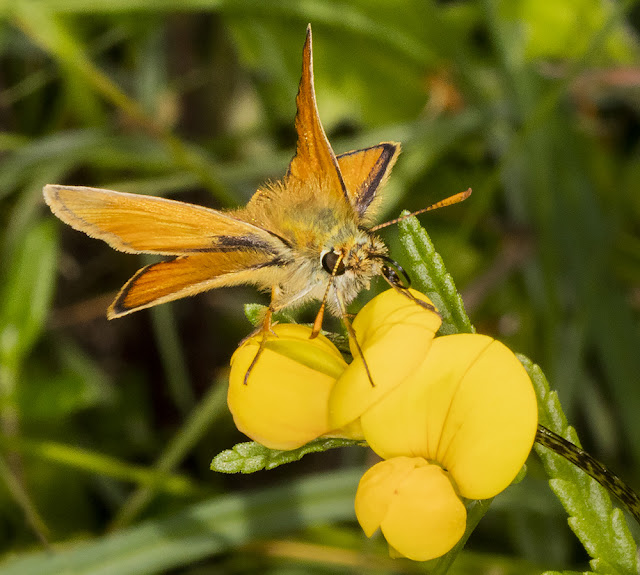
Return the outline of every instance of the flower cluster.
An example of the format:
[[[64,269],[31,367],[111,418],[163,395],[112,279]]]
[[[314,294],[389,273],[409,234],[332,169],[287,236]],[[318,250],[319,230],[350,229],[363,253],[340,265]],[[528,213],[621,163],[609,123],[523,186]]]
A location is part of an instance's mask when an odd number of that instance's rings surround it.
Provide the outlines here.
[[[269,337],[246,385],[244,378],[260,346],[261,334],[245,342],[232,357],[228,404],[238,428],[257,442],[274,449],[295,449],[320,436],[364,439],[382,459],[362,476],[355,499],[356,516],[368,537],[380,528],[393,554],[420,561],[442,556],[462,538],[466,524],[465,499],[493,498],[510,484],[524,463],[533,444],[537,423],[537,405],[531,382],[516,356],[498,341],[484,335],[460,334],[434,338],[442,320],[428,305],[423,307],[392,289],[371,300],[358,314],[353,325],[362,355],[351,341],[353,361],[348,365],[336,347],[322,335],[310,340],[310,328],[300,325],[275,325],[275,337]],[[412,290],[413,296],[430,305],[425,296]]]

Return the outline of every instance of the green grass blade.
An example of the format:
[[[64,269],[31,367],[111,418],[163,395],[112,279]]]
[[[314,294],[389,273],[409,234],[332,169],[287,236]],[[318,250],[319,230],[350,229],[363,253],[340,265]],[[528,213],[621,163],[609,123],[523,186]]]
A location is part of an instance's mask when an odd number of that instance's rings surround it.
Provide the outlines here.
[[[267,19],[277,17],[298,20],[302,26],[311,20],[317,25],[324,24],[346,32],[355,33],[385,46],[409,61],[422,65],[436,61],[436,56],[427,42],[392,22],[381,21],[368,11],[356,5],[344,4],[338,12],[332,2],[304,0],[287,0],[266,5],[259,0],[186,0],[180,4],[181,11],[190,11],[215,10],[227,15],[245,15],[249,12],[255,18],[261,17]],[[112,13],[175,11],[176,5],[170,0],[116,0],[99,4],[88,3],[84,0],[47,0],[46,6],[53,13],[85,14]],[[37,2],[35,9],[40,8],[41,3]]]
[[[8,438],[3,435],[0,439],[0,447],[32,457],[96,474],[151,487],[157,490],[180,496],[190,496],[202,494],[203,490],[195,485],[193,481],[184,476],[170,474],[163,470],[156,470],[130,464],[108,455],[53,441],[42,441],[19,438]]]
[[[170,442],[156,463],[155,468],[158,472],[168,473],[178,465],[208,430],[219,421],[222,416],[228,413],[226,405],[226,385],[221,381],[216,381],[191,413],[180,430]],[[121,528],[131,523],[151,500],[154,494],[153,486],[145,486],[133,493],[122,506],[111,525],[112,529]]]
[[[175,317],[173,305],[169,304],[151,308],[150,313],[155,339],[163,367],[168,389],[174,403],[180,412],[184,415],[188,414],[195,404],[195,397],[191,380],[188,371]],[[151,258],[145,258],[145,262],[151,262]]]
[[[2,171],[0,171],[0,200],[15,192],[33,178],[33,170],[45,164],[52,164],[56,162],[67,164],[70,158],[74,158],[76,162],[81,163],[93,154],[97,155],[104,154],[104,148],[108,139],[105,135],[98,130],[92,129],[79,129],[66,131],[44,136],[36,140],[26,142],[20,147],[6,154],[2,161]]]
[[[122,110],[125,114],[163,142],[171,154],[175,163],[196,173],[204,184],[211,190],[220,201],[227,205],[235,205],[235,199],[221,182],[211,159],[206,157],[203,152],[192,145],[188,145],[148,115],[137,101],[129,96],[103,72],[97,67],[88,55],[85,48],[62,18],[40,3],[19,2],[13,14],[15,23],[25,34],[46,51],[63,66],[73,73],[73,77],[84,81],[98,94]]]
[[[48,545],[48,538],[50,534],[50,530],[36,508],[29,493],[21,480],[17,478],[12,470],[1,454],[0,457],[0,478],[5,485],[11,496],[21,509],[27,522],[43,544]]]
[[[0,303],[0,365],[14,369],[20,364],[43,329],[50,305],[55,285],[57,252],[56,228],[53,221],[39,221],[26,233],[25,238],[6,270],[1,291],[2,297]]]
[[[189,507],[169,517],[146,522],[138,526],[91,541],[65,545],[55,552],[39,552],[6,561],[0,565],[1,575],[23,575],[28,572],[43,575],[111,575],[142,575],[166,572],[170,569],[192,564],[207,557],[234,549],[260,538],[272,537],[320,524],[354,519],[353,503],[360,470],[349,470],[321,476],[312,476],[277,487],[235,495],[223,495]]]

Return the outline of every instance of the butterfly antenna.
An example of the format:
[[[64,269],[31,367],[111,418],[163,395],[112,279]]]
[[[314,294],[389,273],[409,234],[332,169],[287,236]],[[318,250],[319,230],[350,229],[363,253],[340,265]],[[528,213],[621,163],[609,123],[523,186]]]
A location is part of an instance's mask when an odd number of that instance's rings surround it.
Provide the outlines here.
[[[472,194],[472,189],[470,188],[465,191],[456,194],[433,204],[428,207],[416,211],[372,227],[369,231],[376,231],[385,227],[396,224],[412,216],[415,216],[423,213],[459,203],[468,198]]]
[[[624,505],[640,524],[640,498],[625,482],[585,451],[542,425],[538,425],[536,436],[536,442],[561,456],[582,470],[613,494]]]

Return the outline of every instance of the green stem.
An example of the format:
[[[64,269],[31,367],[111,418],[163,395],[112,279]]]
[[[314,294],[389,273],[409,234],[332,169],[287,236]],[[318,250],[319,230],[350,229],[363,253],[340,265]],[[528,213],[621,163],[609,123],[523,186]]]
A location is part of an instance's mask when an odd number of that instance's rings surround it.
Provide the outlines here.
[[[3,480],[12,496],[24,513],[26,521],[45,547],[49,549],[49,543],[48,538],[49,530],[45,522],[38,512],[30,497],[21,481],[16,477],[3,457],[0,456],[0,476]]]

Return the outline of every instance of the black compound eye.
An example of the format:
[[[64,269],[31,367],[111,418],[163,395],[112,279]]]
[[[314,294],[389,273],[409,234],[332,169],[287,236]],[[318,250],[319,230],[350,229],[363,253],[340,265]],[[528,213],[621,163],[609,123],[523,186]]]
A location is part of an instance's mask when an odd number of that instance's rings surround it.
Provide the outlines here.
[[[332,274],[340,255],[333,250],[328,252],[323,255],[321,261],[323,269],[328,273]],[[335,272],[336,277],[345,273],[346,269],[344,264],[344,260],[341,260]]]

